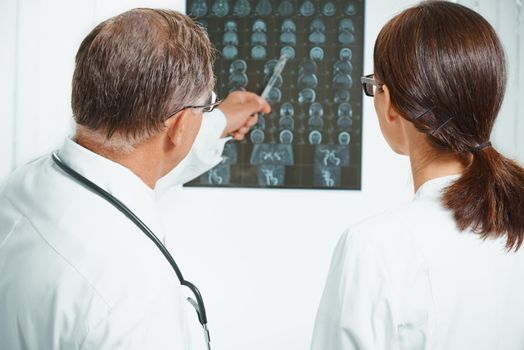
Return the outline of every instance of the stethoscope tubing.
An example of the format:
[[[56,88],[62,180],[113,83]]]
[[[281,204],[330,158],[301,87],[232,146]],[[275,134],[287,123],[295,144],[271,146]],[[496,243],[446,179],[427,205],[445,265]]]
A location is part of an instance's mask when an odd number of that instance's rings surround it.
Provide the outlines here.
[[[189,281],[185,280],[180,269],[174,259],[165,246],[143,221],[139,218],[123,203],[115,197],[97,185],[74,170],[62,161],[56,152],[52,153],[52,158],[55,164],[62,170],[85,187],[103,198],[111,204],[122,213],[140,229],[157,247],[171,266],[175,273],[181,285],[185,286],[192,291],[197,300],[199,312],[197,312],[199,321],[204,328],[207,329],[207,316],[202,296],[197,287]]]

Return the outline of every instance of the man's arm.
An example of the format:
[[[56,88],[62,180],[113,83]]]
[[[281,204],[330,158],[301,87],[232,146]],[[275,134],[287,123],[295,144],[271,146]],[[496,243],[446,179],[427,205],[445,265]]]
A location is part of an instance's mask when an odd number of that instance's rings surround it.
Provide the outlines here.
[[[251,127],[257,123],[258,119],[258,113],[261,112],[267,115],[271,110],[271,108],[267,102],[256,94],[248,92],[233,92],[217,107],[225,114],[227,123],[222,136],[231,136],[236,140],[242,140],[249,131]]]
[[[272,110],[267,102],[254,93],[246,92],[233,92],[213,111],[204,115],[201,127],[190,152],[180,163],[177,167],[158,181],[155,189],[161,191],[173,186],[183,184],[192,180],[217,165],[222,161],[222,154],[225,143],[230,139],[225,136],[230,136],[237,140],[242,140],[249,131],[252,126],[257,123],[258,117],[258,113],[268,113]]]

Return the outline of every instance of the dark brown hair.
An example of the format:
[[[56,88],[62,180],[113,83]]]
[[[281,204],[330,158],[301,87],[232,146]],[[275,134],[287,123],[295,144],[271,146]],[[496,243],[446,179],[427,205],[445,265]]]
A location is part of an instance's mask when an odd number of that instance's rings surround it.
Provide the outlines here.
[[[214,79],[212,68],[214,53],[206,32],[187,16],[174,11],[150,9],[134,9],[102,22],[92,30],[82,42],[76,56],[76,63],[72,85],[72,107],[76,122],[92,131],[101,131],[109,139],[115,134],[137,143],[159,131],[169,114],[184,105],[192,104],[213,89]]]
[[[458,227],[462,230],[469,228],[484,238],[506,236],[506,248],[518,250],[524,240],[524,170],[516,163],[504,157],[488,144],[493,125],[502,103],[506,82],[506,69],[504,53],[500,42],[494,30],[482,16],[464,6],[444,1],[426,1],[401,13],[389,21],[381,31],[376,41],[374,51],[374,71],[376,79],[388,87],[393,105],[405,119],[412,121],[418,130],[427,134],[428,141],[437,151],[459,154],[468,165],[461,177],[443,192],[443,204],[453,212]]]

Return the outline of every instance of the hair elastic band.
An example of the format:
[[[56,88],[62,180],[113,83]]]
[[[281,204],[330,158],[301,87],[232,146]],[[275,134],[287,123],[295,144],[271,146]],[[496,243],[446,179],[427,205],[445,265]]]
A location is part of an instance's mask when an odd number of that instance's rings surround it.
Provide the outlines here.
[[[482,150],[487,147],[491,147],[492,145],[490,141],[486,141],[486,142],[479,144],[478,144],[474,147],[471,150],[472,153],[477,153],[477,152]]]
[[[453,119],[454,119],[454,116],[450,116],[448,119],[435,129],[429,133],[433,136],[435,134],[442,128],[447,124]]]

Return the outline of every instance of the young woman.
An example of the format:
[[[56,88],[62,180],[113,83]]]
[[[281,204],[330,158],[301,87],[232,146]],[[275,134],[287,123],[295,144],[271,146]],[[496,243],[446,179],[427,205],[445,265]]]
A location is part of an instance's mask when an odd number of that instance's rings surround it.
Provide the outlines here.
[[[440,1],[428,1],[402,12],[387,23],[378,36],[374,50],[374,74],[361,78],[365,94],[373,97],[382,132],[393,151],[410,157],[416,197],[407,205],[375,217],[349,229],[341,238],[334,254],[327,282],[317,316],[312,345],[313,350],[369,349],[524,350],[524,201],[524,169],[498,153],[490,142],[490,134],[504,95],[506,76],[504,53],[497,35],[487,21],[474,11],[457,4]]]

